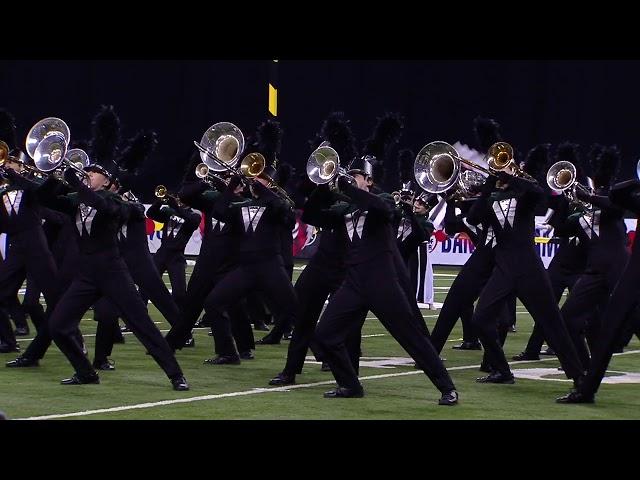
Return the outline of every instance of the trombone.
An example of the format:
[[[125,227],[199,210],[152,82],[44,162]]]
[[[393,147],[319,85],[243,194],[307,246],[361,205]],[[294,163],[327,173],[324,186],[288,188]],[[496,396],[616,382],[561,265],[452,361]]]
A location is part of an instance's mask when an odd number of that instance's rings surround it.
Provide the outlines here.
[[[288,196],[287,192],[274,181],[269,175],[264,172],[266,165],[266,159],[261,153],[253,152],[244,157],[240,164],[240,171],[242,176],[251,179],[261,178],[267,182],[267,187],[272,189],[293,207],[296,203]]]
[[[9,155],[9,148],[7,143],[0,140],[0,169],[5,170],[5,164],[7,161],[16,163],[20,165],[20,170],[18,173],[22,174],[29,173],[39,178],[43,178],[43,174],[37,169],[25,163],[25,161],[20,158],[25,156],[21,151],[21,157],[15,156]]]
[[[546,176],[548,185],[552,190],[561,191],[568,199],[571,202],[578,205],[584,209],[588,210],[592,209],[592,205],[579,199],[577,196],[578,189],[584,194],[589,195],[593,194],[592,188],[584,186],[577,181],[577,174],[575,165],[568,161],[558,161],[551,166],[548,171]]]

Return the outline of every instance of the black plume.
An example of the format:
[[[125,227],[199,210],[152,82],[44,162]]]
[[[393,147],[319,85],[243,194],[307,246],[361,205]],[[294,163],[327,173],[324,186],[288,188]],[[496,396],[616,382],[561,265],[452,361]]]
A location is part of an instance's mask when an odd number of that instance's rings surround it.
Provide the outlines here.
[[[106,106],[102,105],[100,110],[94,117],[92,121],[92,134],[90,158],[93,163],[103,164],[107,164],[115,159],[118,146],[120,139],[120,121],[113,106]]]
[[[473,129],[475,137],[476,137],[477,145],[483,153],[488,151],[491,146],[495,143],[503,140],[500,131],[500,126],[498,122],[493,119],[477,116],[473,122]]]
[[[287,163],[280,163],[277,168],[276,177],[277,182],[280,187],[285,188],[295,173],[295,168],[291,164]]]
[[[405,183],[409,181],[415,181],[414,170],[415,156],[412,150],[408,149],[402,149],[398,154],[398,162],[399,166],[400,178],[401,183]]]
[[[129,139],[128,144],[123,151],[117,162],[120,168],[134,174],[138,171],[153,152],[158,144],[157,135],[154,131],[148,131],[140,130],[133,138]]]
[[[17,141],[16,132],[15,119],[12,114],[8,111],[4,109],[0,109],[0,140],[8,144],[9,151],[13,150],[17,148]]]
[[[357,155],[356,140],[348,121],[344,116],[344,112],[332,112],[325,120],[322,125],[320,132],[312,142],[317,142],[314,149],[323,141],[329,141],[331,147],[336,150],[343,164],[347,164]]]
[[[549,162],[549,158],[550,144],[539,144],[531,149],[528,153],[523,168],[528,174],[535,178],[536,178],[542,173]]]
[[[256,132],[256,142],[258,150],[265,156],[267,163],[273,165],[278,157],[280,153],[283,131],[278,121],[269,119],[259,125]]]
[[[391,113],[386,113],[379,118],[371,136],[365,141],[365,145],[362,154],[375,156],[379,162],[384,162],[386,155],[391,147],[397,144],[402,134],[403,124],[399,114]]]
[[[594,171],[593,179],[597,187],[607,187],[610,185],[617,175],[620,164],[620,153],[618,147],[614,145],[615,146],[604,147],[597,160],[597,167]]]

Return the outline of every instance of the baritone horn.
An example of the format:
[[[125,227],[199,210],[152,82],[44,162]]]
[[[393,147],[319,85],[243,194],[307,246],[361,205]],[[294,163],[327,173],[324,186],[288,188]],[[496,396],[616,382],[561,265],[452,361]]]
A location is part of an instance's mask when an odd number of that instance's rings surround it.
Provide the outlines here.
[[[245,140],[241,130],[235,125],[229,122],[220,122],[213,125],[206,130],[200,142],[193,141],[200,152],[201,159],[211,170],[219,172],[230,170],[235,173],[235,168],[245,147]]]
[[[419,186],[427,192],[438,194],[455,188],[465,195],[471,195],[473,189],[478,187],[484,183],[485,177],[476,171],[467,171],[461,172],[461,165],[463,164],[488,175],[494,174],[492,172],[477,164],[461,157],[453,146],[443,141],[434,141],[424,146],[419,152],[414,163],[414,176]]]
[[[314,183],[318,185],[330,183],[334,183],[341,176],[346,177],[349,182],[355,184],[355,178],[347,173],[343,167],[340,167],[340,160],[339,155],[336,150],[329,146],[329,142],[323,142],[317,149],[312,152],[308,159],[306,167],[306,172],[310,180]]]

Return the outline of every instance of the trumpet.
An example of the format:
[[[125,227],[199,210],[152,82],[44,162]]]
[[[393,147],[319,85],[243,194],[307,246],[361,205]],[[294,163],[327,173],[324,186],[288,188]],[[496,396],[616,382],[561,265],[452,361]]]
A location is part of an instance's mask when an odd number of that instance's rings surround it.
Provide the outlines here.
[[[222,177],[211,173],[211,169],[206,163],[201,163],[196,166],[195,173],[196,176],[201,179],[208,184],[213,187],[221,188],[225,183]]]
[[[266,165],[266,159],[261,153],[251,153],[244,157],[240,164],[240,171],[242,176],[251,179],[261,178],[268,183],[267,187],[272,189],[293,207],[296,203],[289,197],[285,190],[276,183],[269,175],[264,172]]]
[[[312,152],[307,161],[306,171],[309,178],[312,182],[318,185],[330,183],[333,187],[340,176],[345,176],[350,183],[355,184],[355,178],[347,173],[343,167],[340,167],[340,161],[339,156],[336,150],[329,146],[329,142],[323,142],[317,149]]]
[[[392,192],[392,196],[397,207],[402,203],[406,203],[413,206],[414,201],[416,197],[416,193],[410,189],[410,182],[405,182],[407,183],[403,183],[403,187],[401,190]]]
[[[548,186],[553,190],[562,191],[569,201],[587,210],[592,209],[592,205],[579,199],[576,194],[578,190],[587,195],[593,194],[592,188],[584,186],[577,181],[577,172],[574,164],[567,161],[560,161],[553,164],[549,169],[546,176]]]
[[[162,200],[167,200],[168,198],[172,198],[176,200],[178,200],[177,196],[171,193],[169,193],[167,188],[163,185],[159,185],[155,188],[154,193],[154,195],[158,198]]]

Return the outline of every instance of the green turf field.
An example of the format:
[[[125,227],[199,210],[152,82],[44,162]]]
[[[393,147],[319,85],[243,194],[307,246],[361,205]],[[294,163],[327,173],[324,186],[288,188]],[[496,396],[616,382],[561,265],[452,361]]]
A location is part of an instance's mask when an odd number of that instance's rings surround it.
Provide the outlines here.
[[[640,419],[640,342],[635,337],[623,355],[615,356],[609,370],[637,375],[639,383],[602,385],[596,405],[558,405],[553,400],[568,391],[572,384],[553,370],[559,365],[554,356],[540,362],[523,362],[511,368],[542,374],[546,380],[518,378],[515,385],[485,385],[475,383],[482,352],[453,351],[450,346],[461,341],[461,327],[456,326],[442,355],[460,394],[460,405],[453,407],[437,406],[439,393],[422,373],[413,368],[413,362],[372,315],[367,318],[363,332],[361,377],[366,393],[363,399],[323,399],[321,393],[334,387],[332,373],[321,372],[319,364],[309,361],[294,387],[275,388],[268,386],[268,380],[283,368],[288,344],[257,346],[256,359],[234,366],[203,366],[203,359],[213,356],[212,340],[203,328],[195,331],[196,347],[179,352],[177,357],[191,386],[189,392],[174,392],[168,380],[131,334],[126,334],[126,344],[115,346],[112,357],[116,362],[116,371],[101,373],[101,385],[63,386],[58,382],[74,372],[57,348],[52,347],[38,368],[0,370],[0,409],[11,418],[40,417],[82,419],[593,419]],[[532,329],[532,319],[519,303],[517,333],[509,333],[505,349],[509,358],[522,350]],[[436,301],[442,302],[457,271],[452,268],[436,268]],[[90,310],[82,321],[81,327],[92,359],[95,327]],[[164,332],[168,325],[150,304],[152,317]],[[423,310],[430,330],[434,325],[438,312]],[[1,354],[0,360],[4,362],[14,358],[14,354]],[[28,341],[21,338],[20,343],[24,350]],[[258,339],[266,332],[255,332]],[[632,380],[634,375],[623,375]]]

